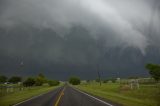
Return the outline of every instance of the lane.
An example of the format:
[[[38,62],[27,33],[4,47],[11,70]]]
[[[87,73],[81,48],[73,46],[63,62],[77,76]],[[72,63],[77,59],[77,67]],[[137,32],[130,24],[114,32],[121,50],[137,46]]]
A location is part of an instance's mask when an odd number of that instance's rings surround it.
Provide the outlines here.
[[[59,94],[63,88],[64,87],[60,87],[56,89],[47,93],[34,98],[32,98],[22,103],[20,103],[13,106],[54,106],[54,104],[57,100],[57,98]]]
[[[105,102],[97,98],[87,94],[81,91],[75,89],[69,86],[65,86],[64,94],[60,101],[60,102],[58,106],[120,106],[116,104],[110,104],[112,103]]]
[[[72,86],[66,85],[65,86],[58,88],[52,91],[47,93],[34,98],[32,98],[22,103],[20,103],[16,105],[13,106],[119,106],[121,105],[109,102],[104,101],[88,94],[77,89],[70,87]]]

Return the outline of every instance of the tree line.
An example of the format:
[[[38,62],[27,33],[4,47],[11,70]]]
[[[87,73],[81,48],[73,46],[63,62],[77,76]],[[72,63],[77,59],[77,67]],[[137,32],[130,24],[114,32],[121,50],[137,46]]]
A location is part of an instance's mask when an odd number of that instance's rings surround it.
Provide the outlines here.
[[[23,86],[27,87],[34,86],[41,86],[45,83],[49,83],[47,84],[51,86],[56,86],[60,84],[61,83],[57,80],[52,80],[48,79],[41,73],[39,74],[35,77],[29,77],[22,81],[22,77],[18,76],[13,76],[10,78],[5,77],[7,76],[1,75],[0,78],[0,83],[3,84],[7,83],[16,84],[20,82]]]
[[[38,76],[34,77],[29,77],[25,80],[23,81],[23,85],[27,87],[28,86],[40,86],[44,84],[44,83],[48,83],[50,86],[54,86],[59,85],[60,82],[56,80],[51,80],[47,79],[44,75],[40,73]],[[154,64],[146,64],[146,69],[148,69],[151,76],[153,78],[158,82],[160,79],[160,65]],[[2,83],[9,82],[14,84],[20,82],[22,82],[22,78],[18,76],[14,76],[10,78],[8,78],[5,76],[1,75],[0,78],[0,83]],[[77,77],[70,77],[69,82],[69,83],[73,85],[77,85],[81,83],[80,79]],[[117,81],[116,80],[116,79],[111,78],[113,79],[108,79],[111,80],[113,82]],[[100,80],[98,79],[96,79],[96,82],[100,82]],[[104,80],[104,83],[108,82],[108,80]]]
[[[145,68],[149,71],[149,75],[150,74],[153,79],[154,77],[154,80],[158,82],[159,80],[160,82],[160,65],[156,64],[149,64],[151,63],[147,64],[146,63]],[[81,81],[80,80],[78,77],[72,77],[69,79],[69,83],[73,85],[77,85],[80,84]],[[102,81],[104,82],[102,83],[107,83],[109,81],[113,81],[111,82],[115,83],[117,79],[115,78],[110,78]],[[139,77],[131,77],[128,79],[136,79]],[[99,82],[100,82],[100,79],[98,78],[94,81]],[[87,80],[88,83],[90,80]]]

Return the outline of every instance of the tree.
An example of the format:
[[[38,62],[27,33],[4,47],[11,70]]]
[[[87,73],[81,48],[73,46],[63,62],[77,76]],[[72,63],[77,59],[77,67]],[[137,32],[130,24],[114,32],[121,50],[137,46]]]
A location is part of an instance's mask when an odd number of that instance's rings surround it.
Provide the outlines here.
[[[116,78],[112,78],[109,80],[113,82],[111,83],[115,83],[116,82]]]
[[[60,84],[60,82],[56,80],[49,80],[48,83],[50,86],[56,86]]]
[[[157,81],[159,81],[160,79],[160,65],[152,64],[147,64],[146,67],[149,71],[150,75]]]
[[[79,85],[80,83],[80,79],[77,77],[72,77],[69,79],[69,83],[73,85]]]
[[[45,79],[45,77],[41,72],[38,76]]]
[[[9,81],[9,82],[13,83],[17,83],[22,81],[22,78],[18,76],[14,76],[10,78]]]
[[[46,79],[45,76],[41,73],[36,77],[35,81],[35,85],[38,86],[42,86],[45,81],[46,83]]]
[[[39,77],[38,76],[35,80],[35,85],[38,86],[42,86],[44,82],[43,78]]]
[[[113,83],[117,82],[116,81],[116,78],[109,78],[105,80],[104,79],[103,83],[106,83],[110,81]]]
[[[0,83],[3,83],[7,81],[7,77],[3,75],[1,75],[0,78]]]
[[[28,87],[29,86],[33,86],[35,83],[35,79],[30,77],[26,79],[23,83],[24,86]]]

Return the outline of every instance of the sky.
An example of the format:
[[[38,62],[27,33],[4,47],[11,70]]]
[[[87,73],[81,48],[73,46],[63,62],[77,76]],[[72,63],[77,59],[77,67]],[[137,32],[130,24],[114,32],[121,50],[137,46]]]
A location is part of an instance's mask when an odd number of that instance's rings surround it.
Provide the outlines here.
[[[97,76],[97,70],[99,70],[103,78],[116,77],[141,76],[148,76],[148,71],[144,68],[145,64],[150,63],[160,64],[160,23],[160,4],[159,0],[136,0],[132,1],[128,0],[44,0],[1,0],[0,3],[0,74],[4,74],[9,76],[14,75],[28,76],[44,73],[47,77],[65,80],[70,76],[78,76],[83,79],[95,79]]]

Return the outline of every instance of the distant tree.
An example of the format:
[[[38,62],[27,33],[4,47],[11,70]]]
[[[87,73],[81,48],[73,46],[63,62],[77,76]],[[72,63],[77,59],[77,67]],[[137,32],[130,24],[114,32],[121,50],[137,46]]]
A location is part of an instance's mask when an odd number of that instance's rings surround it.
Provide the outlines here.
[[[128,79],[138,79],[138,77],[136,76],[132,76],[128,77]]]
[[[103,80],[103,83],[107,83],[109,81],[107,80]]]
[[[7,81],[7,77],[3,75],[1,75],[0,78],[0,83],[3,83]]]
[[[49,80],[48,83],[50,86],[56,86],[60,84],[60,82],[56,80]]]
[[[38,76],[35,80],[35,85],[38,86],[42,86],[44,82],[43,78],[39,77]]]
[[[45,77],[41,72],[38,76],[45,79]]]
[[[147,64],[146,67],[149,71],[150,75],[157,81],[159,81],[160,79],[160,65],[152,64]]]
[[[116,81],[116,78],[109,78],[105,80],[103,80],[103,83],[106,83],[110,81],[113,83],[117,82]]]
[[[110,81],[111,79],[112,83],[115,83],[116,82],[116,78],[111,78]]]
[[[35,79],[35,84],[36,86],[40,86],[44,84],[42,83],[45,83],[47,79],[45,77],[41,72]]]
[[[69,79],[69,83],[73,85],[79,85],[80,83],[80,79],[77,77],[72,77]]]
[[[39,77],[43,80],[43,83],[47,82],[47,78],[45,76],[45,74],[44,76],[41,72],[38,76]]]
[[[17,83],[22,81],[22,78],[18,76],[14,76],[10,78],[9,81],[9,82],[13,83]]]
[[[29,86],[33,86],[35,83],[35,79],[30,77],[26,79],[23,83],[24,86],[28,87]]]

